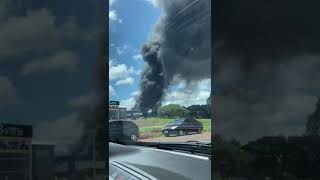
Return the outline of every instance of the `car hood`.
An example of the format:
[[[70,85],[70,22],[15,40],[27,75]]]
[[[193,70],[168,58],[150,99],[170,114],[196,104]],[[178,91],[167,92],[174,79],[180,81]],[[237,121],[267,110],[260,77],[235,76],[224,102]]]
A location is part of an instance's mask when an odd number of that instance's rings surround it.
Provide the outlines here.
[[[177,126],[178,127],[182,125],[167,125],[163,128],[166,129],[170,129],[172,127]]]

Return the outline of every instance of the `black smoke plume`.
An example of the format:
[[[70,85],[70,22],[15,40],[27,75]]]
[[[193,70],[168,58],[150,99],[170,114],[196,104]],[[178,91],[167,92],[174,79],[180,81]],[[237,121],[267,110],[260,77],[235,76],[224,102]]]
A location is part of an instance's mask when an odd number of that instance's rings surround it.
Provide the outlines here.
[[[308,120],[306,124],[306,128],[305,135],[314,136],[319,136],[320,134],[320,99],[319,96],[316,105],[316,107],[314,112],[308,116]]]
[[[159,44],[153,43],[148,45],[144,45],[142,49],[143,58],[147,64],[147,66],[142,73],[140,82],[140,86],[143,91],[142,92],[140,96],[139,102],[139,106],[143,112],[147,111],[149,109],[153,108],[153,104],[154,105],[158,102],[162,95],[161,95],[163,90],[165,86],[164,81],[164,77],[162,65],[161,61],[159,58],[159,51],[160,47]]]
[[[106,116],[107,118],[106,109],[106,105],[107,93],[106,89],[107,83],[107,73],[106,69],[107,63],[107,42],[108,44],[107,35],[107,31],[104,31],[101,35],[100,41],[98,43],[99,50],[95,67],[94,68],[94,82],[96,99],[97,101],[93,102],[86,107],[80,108],[79,117],[79,123],[83,123],[83,131],[80,140],[72,146],[70,150],[73,155],[84,153],[88,153],[92,151],[93,138],[95,138],[96,146],[94,147],[97,153],[97,158],[105,161],[107,148],[106,140],[107,136]]]
[[[214,97],[216,122],[214,131],[229,137],[235,138],[243,142],[262,136],[279,134],[290,135],[297,135],[303,133],[307,117],[313,110],[319,89],[320,73],[320,63],[319,58],[320,48],[319,44],[320,40],[320,24],[318,23],[320,2],[313,0],[305,2],[295,0],[273,1],[263,1],[247,0],[243,1],[231,0],[215,0],[213,6],[213,34],[212,38],[213,44],[214,79],[215,91]]]
[[[165,0],[158,1],[164,12],[164,14],[156,25],[155,29],[149,41],[142,48],[141,53],[146,64],[141,76],[141,80],[140,87],[141,93],[137,100],[136,106],[145,111],[152,108],[162,100],[166,88],[171,85],[174,77],[178,76],[188,82],[199,80],[210,77],[211,57],[211,24],[210,20],[211,14],[211,0]]]

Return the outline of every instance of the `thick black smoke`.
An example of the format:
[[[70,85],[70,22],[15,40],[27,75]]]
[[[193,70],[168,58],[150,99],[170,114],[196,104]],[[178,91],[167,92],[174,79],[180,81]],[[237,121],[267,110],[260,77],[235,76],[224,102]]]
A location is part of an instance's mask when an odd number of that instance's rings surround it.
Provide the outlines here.
[[[313,111],[319,89],[320,71],[319,55],[320,51],[320,24],[318,23],[320,2],[313,0],[305,2],[295,0],[273,1],[263,1],[247,0],[243,1],[231,0],[215,0],[213,6],[213,57],[215,78],[213,82],[216,90],[214,96],[216,123],[214,132],[238,139],[244,142],[265,135],[272,135],[277,134],[294,135],[303,133],[307,116]]]
[[[160,93],[161,95],[165,85],[164,82],[164,77],[161,60],[159,58],[159,51],[160,47],[159,44],[154,43],[147,45],[143,46],[142,50],[143,58],[147,64],[147,66],[142,73],[141,77],[140,86],[143,90],[139,100],[139,107],[140,107],[142,111],[146,111],[151,108],[159,101],[159,95]]]
[[[72,146],[70,150],[74,156],[76,153],[89,153],[92,149],[93,138],[95,138],[96,145],[95,148],[98,154],[98,158],[102,160],[106,159],[105,153],[107,150],[106,140],[107,134],[106,117],[107,119],[106,108],[106,103],[105,99],[107,98],[106,86],[107,76],[106,65],[107,67],[107,35],[105,30],[100,37],[101,38],[98,45],[99,50],[95,67],[94,68],[94,87],[96,97],[96,101],[89,104],[81,109],[79,113],[79,123],[83,123],[83,131],[80,140]]]
[[[158,1],[164,12],[164,14],[158,22],[150,39],[143,47],[141,52],[146,65],[141,77],[141,85],[140,83],[141,94],[137,101],[137,106],[144,110],[153,108],[163,97],[165,89],[171,84],[174,77],[178,76],[188,82],[199,80],[210,77],[211,57],[211,23],[210,19],[211,15],[211,0],[177,0],[173,1],[169,0]]]
[[[320,99],[318,96],[318,98],[315,110],[313,113],[308,116],[308,120],[306,124],[306,130],[305,134],[308,135],[315,136],[320,135]]]

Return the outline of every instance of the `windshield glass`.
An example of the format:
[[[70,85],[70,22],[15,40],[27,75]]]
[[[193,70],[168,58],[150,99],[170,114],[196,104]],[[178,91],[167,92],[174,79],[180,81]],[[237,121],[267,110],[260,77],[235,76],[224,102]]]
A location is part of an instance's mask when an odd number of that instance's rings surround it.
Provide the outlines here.
[[[153,142],[211,141],[211,38],[211,5],[209,0],[192,0],[174,1],[170,0],[152,1],[131,0],[129,1],[115,1],[109,5],[109,136],[113,140],[130,141]],[[180,125],[185,118],[196,119],[187,124],[187,128],[183,126],[173,127],[169,125]],[[114,125],[114,120],[127,121],[126,125],[118,126]]]
[[[169,125],[179,125],[183,123],[185,121],[182,119],[178,119],[173,122],[169,123]]]

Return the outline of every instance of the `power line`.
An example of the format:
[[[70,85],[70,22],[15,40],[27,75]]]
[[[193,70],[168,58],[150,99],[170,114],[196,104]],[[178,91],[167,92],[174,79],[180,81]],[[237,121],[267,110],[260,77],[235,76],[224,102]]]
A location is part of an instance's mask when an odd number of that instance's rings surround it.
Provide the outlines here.
[[[194,24],[202,20],[207,17],[211,16],[211,9],[210,7],[200,11],[192,10],[197,12],[192,13],[192,12],[180,18],[177,16],[179,15],[187,9],[195,5],[196,2],[200,2],[198,1],[199,0],[195,1],[190,4],[178,13],[173,19],[177,19],[175,21],[167,26],[166,31],[168,31],[172,29],[179,30],[177,31],[181,30],[181,27],[189,27]],[[204,7],[204,4],[199,4],[199,8],[197,9]],[[189,15],[190,14],[192,15]],[[183,23],[180,23],[181,22]]]
[[[184,8],[179,12],[178,12],[174,18],[181,14],[183,12],[188,8],[192,6],[194,4],[200,0],[195,0],[192,2]]]
[[[183,30],[190,27],[195,24],[206,18],[211,16],[211,11],[209,12],[202,11],[204,12],[202,16],[201,17],[197,17],[195,16],[187,21],[186,23],[181,24],[181,25],[176,27],[176,29],[179,33],[180,30]]]
[[[176,21],[173,20],[175,19],[182,13],[187,9],[194,5],[195,5],[196,2],[198,2],[198,0],[196,0],[192,2],[181,10],[172,18],[173,22],[174,23],[169,24],[167,27],[167,29],[169,29],[176,24]]]

